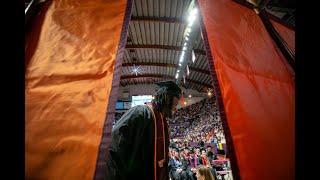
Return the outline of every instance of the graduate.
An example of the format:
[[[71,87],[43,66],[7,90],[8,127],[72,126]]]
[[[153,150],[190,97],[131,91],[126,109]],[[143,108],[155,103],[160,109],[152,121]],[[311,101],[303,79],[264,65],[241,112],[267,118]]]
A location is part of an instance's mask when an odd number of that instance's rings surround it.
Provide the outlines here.
[[[125,180],[139,178],[137,179],[158,180],[168,180],[169,176],[168,165],[169,159],[168,155],[169,151],[169,135],[166,117],[171,117],[181,96],[181,90],[175,82],[171,81],[165,81],[156,83],[159,87],[152,102],[148,105],[139,105],[131,108],[121,117],[115,125],[112,131],[111,140],[107,154],[105,180]]]

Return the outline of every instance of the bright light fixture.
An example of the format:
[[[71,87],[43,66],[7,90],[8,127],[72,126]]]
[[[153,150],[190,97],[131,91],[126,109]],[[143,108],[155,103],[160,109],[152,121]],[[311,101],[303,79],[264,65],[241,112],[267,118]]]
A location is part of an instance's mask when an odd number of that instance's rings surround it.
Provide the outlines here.
[[[190,93],[188,97],[191,98],[192,98],[192,95]]]
[[[182,51],[182,53],[179,60],[180,63],[183,62],[184,58],[185,51]]]
[[[131,74],[135,74],[137,77],[139,73],[140,74],[141,74],[141,70],[139,65],[137,68],[134,64],[134,68],[133,66]]]
[[[177,73],[175,77],[177,80],[179,75],[179,74]]]
[[[184,46],[183,49],[184,52],[186,50],[186,46]]]
[[[196,17],[197,11],[197,10],[195,7],[190,13],[189,17],[188,18],[188,26],[192,26],[193,23],[197,16]]]
[[[187,65],[186,69],[187,71],[187,75],[188,77],[190,73],[188,65]]]
[[[195,55],[194,50],[192,50],[192,62],[194,63],[196,58]]]
[[[186,28],[186,32],[188,35],[191,31],[191,28],[189,27]]]

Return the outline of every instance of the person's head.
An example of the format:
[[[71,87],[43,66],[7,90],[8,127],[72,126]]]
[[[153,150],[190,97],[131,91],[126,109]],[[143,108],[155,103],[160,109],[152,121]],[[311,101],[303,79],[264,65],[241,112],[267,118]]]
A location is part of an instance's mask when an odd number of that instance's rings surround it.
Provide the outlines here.
[[[212,147],[211,146],[207,146],[207,151],[210,152],[212,151]]]
[[[160,87],[156,93],[154,98],[152,101],[158,111],[162,112],[167,117],[171,118],[173,113],[176,109],[176,107],[181,96],[182,91],[176,83],[172,81],[163,81],[165,82],[161,82],[155,83]]]
[[[197,180],[215,180],[215,179],[211,172],[209,168],[201,165],[199,167],[198,165],[196,172],[196,176]]]
[[[226,154],[224,150],[222,150],[218,149],[217,155],[217,159],[225,159]]]
[[[203,147],[205,146],[205,144],[201,138],[200,146]]]
[[[195,152],[198,156],[200,154],[200,150],[201,149],[197,148],[196,147]]]
[[[180,151],[179,156],[181,158],[185,157],[184,156],[184,155],[183,151]]]
[[[201,155],[204,156],[206,155],[206,150],[204,149],[201,150]]]
[[[169,152],[169,157],[174,157],[174,151],[171,149]]]
[[[187,148],[188,147],[184,148],[184,153],[187,154],[189,153],[189,149]]]
[[[171,154],[175,157],[179,157],[179,151],[176,147],[173,151],[173,154]]]
[[[190,156],[194,155],[194,149],[190,149],[189,154]]]

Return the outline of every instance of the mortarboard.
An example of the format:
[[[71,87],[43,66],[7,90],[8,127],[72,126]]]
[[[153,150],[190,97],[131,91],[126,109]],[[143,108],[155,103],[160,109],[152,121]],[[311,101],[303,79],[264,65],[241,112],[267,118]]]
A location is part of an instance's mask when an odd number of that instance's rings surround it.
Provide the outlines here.
[[[174,96],[178,98],[180,98],[182,92],[178,85],[175,82],[171,81],[160,81],[162,82],[158,82],[154,83],[156,84],[161,88],[166,88],[167,93]]]

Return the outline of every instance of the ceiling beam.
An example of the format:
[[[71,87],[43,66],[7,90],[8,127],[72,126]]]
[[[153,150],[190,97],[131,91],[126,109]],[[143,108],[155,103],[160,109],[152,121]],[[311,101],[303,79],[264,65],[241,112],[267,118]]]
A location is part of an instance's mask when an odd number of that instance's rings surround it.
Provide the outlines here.
[[[187,22],[185,21],[181,18],[176,18],[160,17],[146,17],[132,16],[131,19],[131,21],[145,21],[158,22],[173,23],[184,24]]]
[[[189,85],[188,89],[194,89],[199,91],[200,92],[207,92],[208,88],[211,89],[212,89],[212,87],[208,87],[202,86],[201,85],[190,82],[189,81],[190,85],[190,87]],[[125,85],[122,85],[123,87],[129,85],[145,84],[153,84],[157,81],[153,80],[149,80],[151,81],[139,82],[141,83],[135,83],[132,81],[127,82]],[[187,88],[185,85],[181,85],[186,88]]]
[[[174,79],[174,76],[167,75],[157,74],[143,74],[141,75],[137,75],[139,76],[133,75],[123,75],[121,76],[121,80],[128,79],[143,78],[163,78],[170,79]]]
[[[182,46],[175,46],[159,45],[149,45],[151,44],[145,45],[137,45],[127,44],[126,47],[126,49],[135,49],[144,48],[148,49],[146,48],[153,49],[160,49],[173,50],[180,51],[182,50]],[[198,49],[194,49],[194,52],[197,54],[206,55],[206,52],[203,50]]]
[[[129,79],[142,78],[158,78],[171,79],[175,79],[175,77],[174,76],[158,74],[143,74],[141,75],[137,75],[139,76],[133,75],[125,75],[121,76],[121,80]],[[210,84],[208,84],[194,80],[189,79],[187,78],[186,80],[187,82],[201,85],[207,88],[211,88],[213,86]]]
[[[172,67],[177,68],[177,65],[175,64],[159,63],[147,62],[137,62],[133,63],[123,63],[122,66],[125,67],[136,65],[137,66],[157,66],[168,67]]]
[[[206,74],[209,75],[210,75],[210,71],[199,68],[193,67],[189,67],[190,70],[193,71]]]
[[[146,62],[138,62],[136,63],[123,63],[122,66],[125,67],[136,65],[137,66],[154,66],[167,67],[171,67],[176,68],[179,66],[175,64],[160,63]],[[208,70],[200,69],[202,68],[197,68],[189,66],[189,70],[192,71],[198,72],[199,73],[203,73],[209,75],[210,75],[210,72]]]

